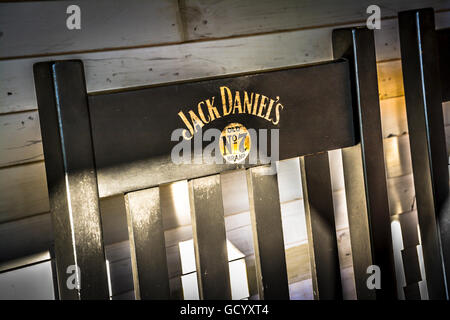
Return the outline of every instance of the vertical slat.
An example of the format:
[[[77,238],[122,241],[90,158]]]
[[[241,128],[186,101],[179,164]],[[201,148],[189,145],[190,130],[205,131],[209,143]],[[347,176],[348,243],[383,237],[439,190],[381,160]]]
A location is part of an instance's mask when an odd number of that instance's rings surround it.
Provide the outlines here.
[[[52,277],[53,283],[55,300],[60,300],[59,288],[58,284],[57,269],[55,254],[54,245],[52,245],[49,249],[51,260]]]
[[[94,160],[91,131],[83,67],[81,61],[65,61],[52,63],[39,63],[34,66],[34,73],[42,136],[50,203],[54,229],[55,247],[60,299],[109,299],[107,277],[100,218],[96,170]],[[80,270],[81,290],[69,288],[66,283],[73,274],[65,272],[70,265],[77,266]]]
[[[447,268],[450,268],[450,236],[448,232],[450,228],[449,210],[443,208],[449,189],[449,180],[443,115],[437,42],[435,29],[433,9],[428,9],[399,12],[399,26],[402,62],[402,66],[411,154],[419,224],[423,249],[423,254],[429,297],[431,299],[446,299],[446,292],[437,220],[442,220],[442,248]]]
[[[450,63],[449,59],[450,55],[450,27],[445,29],[437,30],[438,43],[439,49],[439,63],[441,80],[442,88],[442,102],[450,101]]]
[[[323,300],[332,299],[342,299],[342,290],[336,232],[332,191],[328,152],[324,152],[316,155],[301,157],[300,160],[304,200],[305,214],[307,227],[313,286],[314,298]]]
[[[422,280],[420,267],[418,255],[416,246],[410,247],[402,250],[402,259],[404,268],[405,280],[407,285],[420,282]]]
[[[253,233],[255,253],[257,284],[258,288],[259,298],[268,300],[277,299],[289,299],[289,294],[283,235],[277,178],[276,171],[271,167],[262,166],[253,168],[247,170],[247,180],[251,218]]]
[[[376,291],[376,299],[396,299],[396,288],[394,258],[391,232],[389,207],[384,159],[377,76],[374,38],[373,31],[365,28],[348,28],[333,31],[333,52],[335,58],[347,58],[351,62],[353,105],[359,130],[356,134],[360,136],[361,144],[357,146],[343,150],[343,161],[346,192],[352,250],[354,260],[355,278],[358,299],[373,299],[375,294],[367,288],[366,283],[368,276],[366,270],[370,263],[379,267],[381,272],[381,289]]]
[[[408,300],[421,300],[420,288],[418,283],[413,283],[403,288],[405,295],[405,299]]]
[[[359,300],[375,299],[376,295],[375,291],[368,288],[366,283],[368,275],[367,272],[367,267],[374,264],[372,252],[372,244],[370,226],[370,221],[367,203],[366,192],[364,192],[365,184],[362,158],[361,155],[361,144],[348,148],[342,150],[342,155],[345,189],[347,204],[349,227],[354,272],[356,295]]]
[[[220,175],[214,175],[189,181],[189,191],[191,210],[191,216],[193,229],[196,264],[200,298],[205,300],[214,299],[224,300],[231,299],[231,286],[230,282],[224,213],[220,179]]]
[[[164,233],[160,203],[160,196],[159,187],[155,187],[126,194],[125,199],[131,252],[131,256],[135,295],[136,299],[149,300],[166,299],[170,298],[169,280],[166,255]]]

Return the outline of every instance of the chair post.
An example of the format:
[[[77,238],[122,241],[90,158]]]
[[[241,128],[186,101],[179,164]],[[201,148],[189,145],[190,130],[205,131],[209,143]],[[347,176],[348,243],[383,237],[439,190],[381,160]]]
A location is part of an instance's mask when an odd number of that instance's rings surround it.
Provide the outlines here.
[[[433,9],[412,10],[399,13],[399,28],[401,49],[403,77],[413,173],[417,205],[418,217],[423,249],[423,254],[429,299],[446,299],[446,289],[443,265],[443,259],[446,264],[447,277],[450,277],[450,237],[447,233],[450,229],[450,211],[446,203],[449,189],[448,159],[447,155],[442,105],[442,97],[439,61],[438,57],[439,53],[435,28]],[[440,243],[439,229],[438,222],[440,222],[442,242]]]
[[[356,291],[358,299],[393,299],[397,298],[393,249],[384,157],[379,100],[374,37],[373,31],[365,28],[347,28],[333,30],[333,53],[335,58],[347,58],[350,62],[353,103],[356,121],[355,128],[359,128],[355,134],[361,139],[359,145],[342,150],[346,193],[351,243],[354,267]],[[367,280],[370,275],[366,269],[371,265],[379,266],[381,273],[381,288],[376,290],[368,288]]]
[[[90,120],[82,61],[66,61],[61,62],[39,63],[34,66],[34,74],[45,160],[49,197],[54,229],[56,263],[58,278],[59,294],[61,299],[109,299],[108,284],[99,207],[99,202],[96,170],[93,151]]]

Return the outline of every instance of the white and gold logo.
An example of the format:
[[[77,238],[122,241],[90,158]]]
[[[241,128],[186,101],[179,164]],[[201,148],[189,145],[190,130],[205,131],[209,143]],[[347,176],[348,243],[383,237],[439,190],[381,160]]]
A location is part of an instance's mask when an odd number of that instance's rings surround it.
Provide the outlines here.
[[[244,161],[247,157],[250,151],[251,145],[251,140],[250,135],[248,131],[242,124],[238,123],[231,123],[224,128],[222,132],[220,137],[219,144],[220,151],[223,157],[227,163],[240,163]]]

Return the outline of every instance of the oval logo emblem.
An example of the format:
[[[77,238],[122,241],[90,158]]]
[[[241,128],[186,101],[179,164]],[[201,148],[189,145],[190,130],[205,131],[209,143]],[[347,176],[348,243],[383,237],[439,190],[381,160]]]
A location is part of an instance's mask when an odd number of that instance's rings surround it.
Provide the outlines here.
[[[250,151],[251,145],[251,140],[250,135],[248,131],[242,124],[238,123],[231,123],[224,128],[221,133],[219,144],[220,151],[223,157],[227,163],[240,163],[244,161],[247,157]]]

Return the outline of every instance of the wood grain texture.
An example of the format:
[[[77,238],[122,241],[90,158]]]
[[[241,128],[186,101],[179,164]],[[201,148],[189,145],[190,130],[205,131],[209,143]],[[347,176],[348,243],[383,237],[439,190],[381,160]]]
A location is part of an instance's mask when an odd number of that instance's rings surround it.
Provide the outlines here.
[[[32,64],[42,61],[68,59],[80,59],[84,62],[88,92],[116,89],[228,74],[309,63],[332,59],[331,34],[333,28],[349,26],[347,23],[338,26],[235,38],[122,50],[72,54],[35,58],[29,58],[0,61],[0,113],[37,109],[32,76]],[[392,19],[384,21],[383,28],[375,32],[377,61],[400,59],[396,20]],[[383,74],[380,86],[384,83],[388,84],[401,75],[400,62],[391,61],[383,67],[379,67],[379,73]],[[380,87],[381,96],[385,98],[399,95],[400,82],[396,85],[387,86],[386,90]],[[450,12],[436,13],[436,18],[442,20],[444,28],[450,26]]]
[[[412,174],[411,158],[409,140],[409,134],[405,134],[397,137],[392,137],[384,140],[384,155],[386,170],[386,174],[388,179],[402,176]]]
[[[382,122],[382,127],[383,137],[387,137],[398,136],[408,132],[408,129],[406,117],[406,107],[405,100],[404,96],[400,96],[389,99],[380,100],[380,107]]]
[[[309,27],[316,27],[326,25],[334,25],[349,21],[365,22],[367,18],[366,8],[374,2],[367,0],[358,1],[346,0],[337,2],[332,0],[327,0],[318,2],[311,0],[304,1],[288,0],[273,1],[269,0],[259,0],[243,1],[235,0],[229,1],[225,0],[217,1],[212,5],[210,1],[200,0],[183,0],[180,9],[181,15],[184,19],[186,38],[190,40],[214,37],[227,37],[245,34],[261,33]],[[449,4],[444,1],[434,0],[427,1],[421,0],[405,1],[394,1],[384,0],[376,2],[381,8],[381,17],[395,17],[399,11],[423,7],[433,7],[437,9],[449,8]]]
[[[382,119],[382,123],[383,137],[386,138],[403,135],[408,132],[408,128],[406,112],[406,107],[405,100],[404,96],[394,97],[395,98],[384,99],[380,100],[381,115]],[[450,125],[450,101],[442,103],[444,122],[446,126]],[[402,81],[401,77],[399,81]]]
[[[402,77],[401,61],[397,60],[387,61],[382,63],[378,63],[377,66],[378,83],[380,100],[396,97],[403,96],[404,92]]]
[[[299,2],[294,0],[270,1],[221,1],[213,2],[198,0],[177,1],[173,0],[150,1],[145,3],[136,0],[125,2],[115,0],[112,6],[110,1],[98,1],[95,5],[85,0],[80,0],[73,2],[66,1],[52,2],[37,1],[30,3],[1,3],[0,25],[2,30],[0,42],[3,48],[0,58],[4,58],[61,53],[74,51],[101,50],[108,48],[146,46],[164,43],[175,43],[202,39],[221,38],[308,28],[317,28],[321,26],[341,25],[350,21],[363,24],[367,18],[366,8],[370,5],[370,1],[356,2],[349,0],[337,4],[331,0],[324,1],[318,5],[313,1]],[[422,7],[433,7],[438,10],[449,9],[449,4],[441,0],[420,0],[391,3],[385,0],[380,4],[382,17],[396,17],[398,11]],[[70,30],[66,27],[67,7],[72,4],[78,5],[81,10],[81,30]],[[383,20],[382,28],[389,28],[389,20]],[[32,14],[38,10],[41,14]],[[441,19],[437,19],[438,26]]]
[[[32,215],[49,211],[49,203],[44,162],[37,162],[20,166],[4,168],[0,169],[0,223],[21,218]]]
[[[7,223],[0,224],[0,243],[3,243],[0,247],[0,263],[16,259],[38,253],[48,251],[53,242],[53,235],[51,218],[49,213],[45,213],[43,214]]]
[[[43,159],[42,140],[37,110],[31,112],[27,112],[11,114],[0,116],[0,167],[30,162]]]
[[[103,0],[95,1],[79,0],[77,1],[39,1],[24,3],[0,3],[0,28],[2,32],[0,39],[1,52],[0,58],[61,53],[65,52],[95,50],[110,48],[149,45],[170,42],[177,42],[181,40],[177,14],[177,0],[144,1],[134,0],[124,2],[119,0]],[[65,12],[70,5],[78,5],[80,9],[81,30],[69,30],[66,25],[66,21],[70,15]]]
[[[323,29],[308,30],[311,34],[296,34],[304,31],[276,35],[266,35],[248,38],[248,43],[239,39],[215,41],[215,46],[210,43],[196,43],[173,46],[82,54],[78,56],[69,56],[85,59],[88,88],[93,91],[140,85],[147,83],[163,82],[175,80],[236,72],[243,68],[258,69],[304,62],[311,62],[328,58],[330,49],[315,45],[314,55],[305,54],[303,61],[294,52],[295,48],[289,49],[294,44],[298,49],[310,47],[305,43],[315,36],[314,33]],[[5,151],[0,153],[0,166],[8,166],[43,159],[38,116],[36,110],[20,114],[0,116],[0,150]],[[0,93],[6,99],[0,99],[0,111],[6,112],[35,109],[36,103],[31,74],[32,63],[46,58],[24,59],[6,61],[0,61]],[[385,137],[401,134],[407,131],[406,116],[403,96],[392,99],[381,99],[381,105],[383,120],[383,132]],[[380,98],[387,98],[403,94],[400,60],[378,63]],[[256,60],[242,59],[246,52],[253,44],[261,50],[269,50],[264,54],[260,54]],[[392,48],[385,52],[392,52],[385,59],[396,55],[398,44],[395,39],[393,46],[388,42],[383,46],[379,36],[378,48]],[[394,25],[382,30],[382,34],[396,38],[396,20],[392,20]],[[438,20],[450,23],[450,12],[436,14]],[[283,50],[271,50],[267,44],[277,41]],[[163,58],[170,50],[175,48],[169,58]],[[180,70],[184,70],[186,74],[180,75]],[[245,67],[236,63],[246,63]],[[160,67],[162,72],[155,72]],[[332,32],[327,29],[326,33]],[[182,55],[187,52],[193,53]]]
[[[413,181],[413,177],[412,172],[411,174],[403,176],[391,178],[387,181],[389,204],[389,210],[391,215],[399,214],[401,213],[408,212],[416,208],[415,191]]]

